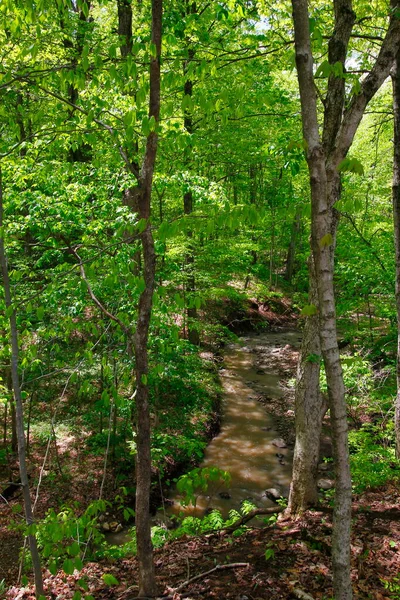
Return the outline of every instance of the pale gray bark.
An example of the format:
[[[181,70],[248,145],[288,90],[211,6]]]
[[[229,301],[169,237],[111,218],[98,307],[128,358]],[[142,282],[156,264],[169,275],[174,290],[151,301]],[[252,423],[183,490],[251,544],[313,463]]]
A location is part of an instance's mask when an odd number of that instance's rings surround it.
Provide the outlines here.
[[[292,481],[290,491],[288,507],[288,513],[294,516],[299,515],[312,505],[316,504],[318,500],[317,480],[321,431],[323,418],[326,410],[326,404],[322,397],[319,385],[321,353],[319,331],[318,313],[307,317],[303,333],[301,356],[298,366],[295,396],[296,436],[293,463]],[[316,277],[311,256],[309,262],[309,304],[318,307],[317,286]]]
[[[18,369],[19,363],[18,332],[15,309],[12,311],[9,318],[10,322],[11,344],[11,375],[15,404],[16,426],[18,445],[18,453],[20,477],[24,502],[25,518],[28,527],[33,525],[34,521],[27,469],[26,460],[26,443],[24,429],[23,405],[22,400]],[[35,535],[29,531],[28,538],[32,560],[35,582],[35,589],[36,597],[44,596],[43,581],[39,554]],[[3,233],[0,234],[0,265],[2,274],[6,308],[11,310],[12,304],[11,291],[6,254],[5,250]],[[3,231],[3,193],[1,169],[0,170],[0,231]]]
[[[337,341],[335,305],[333,281],[334,251],[337,220],[333,204],[340,198],[340,176],[338,168],[348,152],[367,104],[388,76],[400,43],[400,23],[393,9],[387,32],[375,64],[368,76],[361,82],[361,93],[353,97],[349,105],[345,110],[345,84],[342,78],[330,76],[324,106],[324,124],[321,138],[319,133],[316,88],[313,75],[313,59],[310,40],[308,6],[307,0],[292,0],[295,35],[295,49],[302,110],[303,133],[307,146],[307,156],[310,178],[312,213],[312,251],[315,264],[318,290],[320,334],[321,349],[325,366],[331,415],[334,451],[336,484],[335,491],[334,528],[332,546],[334,593],[336,600],[349,600],[352,596],[350,573],[351,480],[349,466],[346,405],[344,395],[344,386]],[[341,62],[344,70],[348,44],[355,19],[351,0],[334,0],[335,25],[328,47],[329,63]],[[399,2],[392,2],[392,8],[399,10]]]

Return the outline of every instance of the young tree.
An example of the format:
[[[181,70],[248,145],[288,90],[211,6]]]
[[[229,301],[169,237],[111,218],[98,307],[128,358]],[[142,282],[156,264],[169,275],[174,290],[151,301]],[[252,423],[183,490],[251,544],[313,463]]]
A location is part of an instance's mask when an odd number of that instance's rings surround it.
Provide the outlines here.
[[[397,382],[397,391],[395,403],[395,425],[396,447],[396,456],[400,459],[400,51],[396,56],[392,72],[393,103],[394,123],[394,152],[392,193],[393,209],[395,252],[395,292],[397,316],[398,339],[397,346],[397,364],[396,368]]]
[[[19,470],[24,502],[25,517],[28,528],[33,526],[34,520],[29,484],[26,460],[26,444],[24,426],[23,404],[19,376],[19,357],[18,334],[17,322],[15,308],[12,303],[11,290],[4,240],[3,205],[3,196],[2,173],[0,169],[0,267],[1,267],[6,308],[9,313],[10,325],[11,351],[11,369],[12,385],[14,396],[16,416],[16,426],[18,445]],[[28,538],[34,572],[36,597],[44,596],[43,581],[39,554],[35,535],[32,531],[28,531]]]
[[[346,106],[346,60],[348,56],[348,44],[357,19],[350,0],[334,0],[334,29],[328,42],[328,59],[324,66],[328,81],[324,103],[324,120],[321,134],[319,125],[314,63],[311,41],[308,2],[304,0],[292,0],[296,61],[300,93],[303,129],[310,179],[312,220],[311,245],[317,281],[320,339],[328,386],[329,404],[331,412],[336,484],[335,491],[334,526],[332,549],[335,599],[346,600],[352,597],[350,569],[351,481],[349,465],[346,408],[343,379],[336,333],[336,318],[333,279],[335,239],[338,219],[335,207],[341,192],[341,169],[353,167],[355,163],[345,160],[353,139],[368,103],[388,76],[400,43],[400,25],[397,12],[398,2],[393,8],[386,35],[377,58],[368,75],[364,78]]]

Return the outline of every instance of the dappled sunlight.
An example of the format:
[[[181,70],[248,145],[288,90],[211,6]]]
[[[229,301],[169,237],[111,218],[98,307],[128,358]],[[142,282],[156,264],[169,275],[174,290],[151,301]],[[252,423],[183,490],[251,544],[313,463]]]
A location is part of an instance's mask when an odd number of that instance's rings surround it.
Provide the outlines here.
[[[230,485],[212,484],[207,491],[197,497],[195,508],[181,506],[178,497],[174,497],[175,503],[171,509],[175,514],[183,511],[187,515],[201,516],[207,510],[217,508],[226,516],[231,509],[239,509],[242,502],[248,499],[261,508],[274,504],[265,495],[265,489],[277,486],[286,492],[290,484],[292,455],[292,449],[277,447],[274,443],[281,437],[274,426],[274,420],[257,398],[256,390],[260,387],[264,393],[278,399],[283,397],[284,390],[280,385],[280,376],[275,370],[273,361],[269,370],[267,360],[262,372],[253,365],[255,347],[259,351],[267,351],[267,355],[278,354],[285,345],[292,342],[298,346],[300,335],[296,332],[284,332],[282,333],[266,333],[261,336],[245,338],[245,346],[233,345],[227,351],[224,362],[225,368],[221,370],[221,378],[224,391],[221,431],[210,443],[206,451],[201,467],[215,466],[230,473],[231,478]]]

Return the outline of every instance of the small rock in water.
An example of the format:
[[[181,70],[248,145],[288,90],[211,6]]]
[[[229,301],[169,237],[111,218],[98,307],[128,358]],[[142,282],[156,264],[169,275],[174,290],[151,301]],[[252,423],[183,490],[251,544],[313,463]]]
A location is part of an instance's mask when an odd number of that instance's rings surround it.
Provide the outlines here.
[[[123,530],[123,527],[121,523],[118,523],[116,529],[115,527],[115,532],[118,533]]]
[[[272,427],[262,427],[262,431],[268,432],[271,431]]]
[[[281,494],[280,491],[275,488],[270,488],[265,491],[265,496],[271,500],[276,501],[280,498],[281,498]]]
[[[110,531],[110,524],[106,522],[105,521],[102,525],[102,529],[105,531]]]
[[[284,455],[280,453],[276,453],[276,457],[280,460],[284,459]]]
[[[317,483],[318,488],[325,490],[333,489],[334,487],[334,481],[329,479],[319,479]]]
[[[272,444],[273,445],[279,448],[286,448],[287,446],[285,442],[282,438],[279,438],[275,439],[271,442]]]
[[[221,499],[227,500],[231,499],[231,495],[227,492],[220,492],[219,495]]]

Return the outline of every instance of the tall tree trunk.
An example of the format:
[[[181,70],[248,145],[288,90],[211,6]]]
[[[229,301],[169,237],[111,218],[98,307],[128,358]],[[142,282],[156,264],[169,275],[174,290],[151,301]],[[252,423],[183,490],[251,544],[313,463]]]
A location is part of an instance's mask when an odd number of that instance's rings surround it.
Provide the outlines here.
[[[395,425],[396,447],[396,456],[400,459],[400,53],[398,53],[395,62],[392,73],[393,101],[394,123],[394,154],[392,195],[393,205],[394,232],[395,252],[395,265],[396,269],[395,284],[395,294],[396,300],[398,337],[397,346],[397,365],[396,369],[397,379],[397,391],[395,403]]]
[[[28,527],[34,524],[34,520],[29,485],[26,461],[26,445],[24,429],[24,425],[23,408],[18,368],[19,362],[18,333],[15,309],[10,313],[11,355],[11,370],[12,384],[15,402],[16,422],[18,442],[18,449],[19,467],[21,483],[23,494],[26,523]],[[29,532],[28,537],[32,560],[35,582],[35,591],[37,599],[44,594],[43,583],[39,554],[35,535]],[[4,233],[0,234],[0,263],[2,274],[6,307],[9,311],[12,306],[11,290],[8,272],[8,268],[4,242]],[[0,231],[3,232],[3,194],[1,170],[0,171]]]
[[[326,409],[326,405],[321,394],[319,381],[321,354],[319,335],[317,282],[313,261],[311,255],[308,262],[309,272],[309,307],[315,307],[315,313],[307,316],[303,334],[300,362],[298,366],[295,396],[296,440],[294,454],[292,480],[287,512],[293,516],[301,515],[310,505],[315,505],[318,499],[317,480],[321,430],[322,422]]]
[[[188,294],[188,303],[192,304],[196,287],[195,272],[195,261],[193,237],[193,231],[188,228],[187,235],[187,249],[185,257],[185,263],[186,279],[185,283]],[[188,328],[188,338],[191,343],[198,346],[200,342],[199,332],[196,326],[197,314],[197,310],[195,306],[190,306],[187,308]],[[184,127],[188,134],[193,135],[193,119],[192,110],[188,108],[184,110]],[[184,215],[190,215],[193,211],[193,192],[189,189],[184,195]],[[191,98],[193,94],[193,84],[192,80],[188,78],[185,82],[184,87],[184,95]],[[188,59],[185,61],[184,70],[186,74],[195,54],[193,48],[188,47]],[[186,8],[186,14],[196,14],[196,2],[190,3],[188,2]],[[186,164],[190,165],[190,159],[189,157]]]
[[[347,421],[343,379],[337,342],[335,305],[333,281],[334,252],[337,217],[334,206],[341,194],[339,167],[347,154],[368,104],[388,76],[400,46],[400,22],[396,15],[400,5],[399,0],[393,0],[389,25],[378,56],[370,72],[361,82],[359,91],[345,106],[346,94],[344,77],[338,77],[333,68],[328,79],[327,93],[324,102],[324,119],[321,139],[319,129],[316,90],[309,26],[308,0],[292,0],[295,40],[296,63],[300,92],[303,132],[307,147],[306,154],[310,177],[312,234],[312,250],[317,280],[319,307],[320,339],[326,374],[331,415],[336,479],[332,549],[334,592],[336,600],[349,600],[352,596],[350,570],[351,480],[350,476],[347,434]],[[331,66],[340,63],[344,73],[349,40],[356,19],[351,0],[333,0],[334,28],[328,44],[328,61]]]
[[[333,267],[335,224],[333,216],[333,205],[340,191],[340,177],[337,171],[328,172],[326,164],[326,152],[335,144],[326,132],[342,117],[336,113],[325,114],[323,139],[325,143],[320,140],[315,85],[313,77],[313,60],[310,40],[308,6],[307,0],[292,0],[295,29],[295,47],[302,111],[303,134],[307,144],[307,160],[310,177],[311,199],[311,244],[317,284],[321,351],[323,356],[328,386],[329,401],[331,410],[333,439],[335,454],[335,488],[334,529],[332,543],[332,553],[335,599],[340,600],[350,600],[352,596],[350,573],[351,479],[350,475],[347,434],[347,419],[343,380],[336,334],[336,320],[333,281]],[[331,93],[335,92],[335,97],[339,105],[343,99],[335,88]],[[352,24],[351,20],[347,25],[345,38],[350,35]],[[347,45],[344,41],[343,51],[345,57]]]
[[[148,342],[153,296],[155,286],[156,256],[150,220],[151,214],[151,195],[158,141],[157,130],[151,132],[147,138],[146,149],[138,181],[138,186],[130,190],[137,198],[139,217],[147,222],[145,230],[140,234],[143,250],[143,265],[145,288],[140,295],[136,330],[133,339],[135,357],[137,450],[136,459],[136,522],[137,552],[139,568],[139,596],[155,596],[156,587],[151,536],[150,509],[151,461],[151,437],[148,374],[149,370],[148,359]],[[160,65],[162,30],[162,0],[152,0],[152,42],[156,50],[156,56],[151,58],[150,67],[150,88],[149,117],[154,117],[158,128],[160,109]]]

